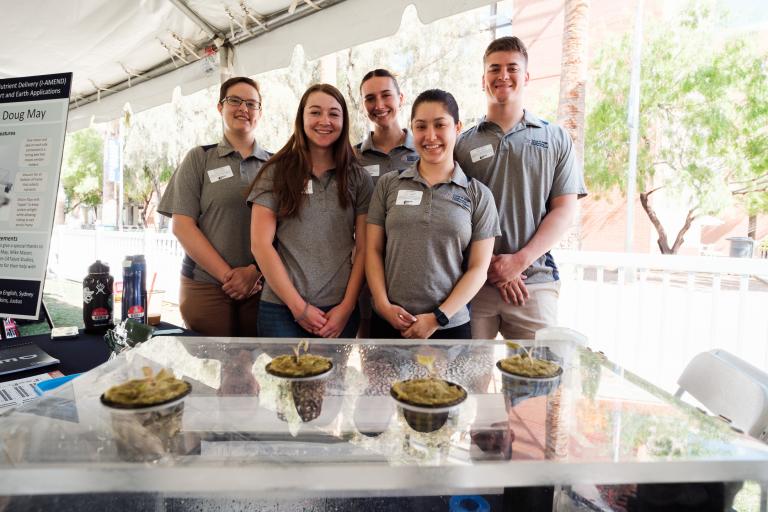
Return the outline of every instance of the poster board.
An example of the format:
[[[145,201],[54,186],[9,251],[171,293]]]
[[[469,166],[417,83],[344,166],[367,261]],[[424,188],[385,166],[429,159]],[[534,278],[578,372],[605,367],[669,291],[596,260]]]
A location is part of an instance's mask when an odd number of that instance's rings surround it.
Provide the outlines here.
[[[39,315],[56,204],[62,160],[72,78],[72,73],[56,74],[0,79],[0,317],[27,319],[37,319]]]

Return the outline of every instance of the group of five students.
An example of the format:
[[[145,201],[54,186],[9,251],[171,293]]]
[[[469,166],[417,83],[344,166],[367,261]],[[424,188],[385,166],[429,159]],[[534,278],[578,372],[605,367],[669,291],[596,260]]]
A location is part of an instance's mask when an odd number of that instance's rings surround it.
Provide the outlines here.
[[[434,88],[423,92],[412,102],[410,130],[401,128],[397,117],[404,100],[394,75],[380,68],[363,76],[360,91],[373,131],[354,149],[349,142],[349,114],[342,94],[330,84],[312,85],[301,98],[291,138],[274,156],[258,146],[253,133],[261,115],[261,93],[255,81],[240,76],[222,84],[218,108],[223,120],[224,136],[220,144],[194,148],[177,169],[160,203],[159,212],[173,217],[173,231],[185,250],[179,308],[189,328],[207,335],[286,337],[354,337],[357,332],[375,338],[494,338],[499,329],[505,337],[531,338],[536,329],[556,322],[558,272],[548,251],[572,222],[577,197],[586,194],[580,170],[575,166],[571,140],[563,130],[540,120],[522,108],[523,91],[528,82],[527,51],[519,38],[507,37],[494,40],[485,52],[483,81],[489,112],[477,126],[462,134],[458,105],[451,94]]]

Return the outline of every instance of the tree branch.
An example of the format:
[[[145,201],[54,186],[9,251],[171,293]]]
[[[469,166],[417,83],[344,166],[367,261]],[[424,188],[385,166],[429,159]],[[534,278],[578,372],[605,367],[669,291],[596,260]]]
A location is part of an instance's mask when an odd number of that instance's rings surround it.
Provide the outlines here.
[[[738,180],[730,181],[731,184],[742,184],[760,182],[764,180],[768,180],[768,173],[749,179],[745,180]]]
[[[663,188],[665,188],[665,185],[661,185],[649,191],[647,191],[643,193],[641,193],[641,195],[649,196],[655,192]]]
[[[649,203],[649,194],[653,192],[659,188],[650,192],[640,193],[640,197],[641,203],[649,219],[659,235],[657,242],[658,245],[662,254],[671,254],[672,252],[670,247],[669,247],[667,234],[661,222],[656,213]]]
[[[676,254],[679,249],[684,242],[684,236],[690,228],[693,222],[698,216],[694,214],[695,208],[688,211],[686,218],[686,220],[683,226],[680,230],[677,235],[674,243],[672,247],[672,254]]]
[[[755,189],[749,188],[751,189],[741,189],[734,191],[731,192],[732,195],[737,196],[745,195],[755,193],[761,193],[768,192],[768,185],[765,186],[760,188]]]

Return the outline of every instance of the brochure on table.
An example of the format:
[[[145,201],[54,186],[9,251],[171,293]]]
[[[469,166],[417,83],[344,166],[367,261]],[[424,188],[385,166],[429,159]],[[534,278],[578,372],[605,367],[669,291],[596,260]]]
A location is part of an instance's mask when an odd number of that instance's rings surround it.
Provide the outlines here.
[[[0,317],[38,319],[55,211],[67,119],[72,73],[55,74],[5,79],[0,79]]]

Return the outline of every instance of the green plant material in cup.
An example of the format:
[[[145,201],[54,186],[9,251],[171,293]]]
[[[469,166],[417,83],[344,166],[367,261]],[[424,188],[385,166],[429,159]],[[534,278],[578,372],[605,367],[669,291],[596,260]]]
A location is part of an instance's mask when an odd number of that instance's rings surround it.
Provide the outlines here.
[[[504,371],[511,374],[527,377],[542,378],[554,377],[562,368],[554,362],[532,357],[526,352],[525,353],[514,355],[499,361],[499,367]]]
[[[439,429],[447,422],[450,412],[467,398],[467,393],[465,389],[457,384],[434,378],[414,379],[395,383],[390,389],[390,393],[397,402],[408,425],[413,429],[419,432],[429,433]]]
[[[321,356],[309,354],[309,343],[305,340],[301,340],[293,350],[293,355],[288,354],[279,356],[275,358],[267,364],[265,369],[269,374],[280,377],[291,378],[301,378],[317,376],[327,372],[332,368],[332,363],[331,359]]]
[[[176,378],[170,370],[162,369],[154,376],[151,367],[143,367],[144,378],[130,380],[124,383],[109,388],[102,396],[102,402],[110,407],[123,408],[132,408],[158,405],[175,400],[189,393],[191,386],[188,382]]]
[[[462,387],[441,379],[431,378],[424,379],[414,379],[397,382],[392,386],[392,394],[397,400],[408,403],[412,405],[426,407],[444,407],[453,405],[462,401],[466,398],[466,392]]]
[[[153,461],[172,453],[183,453],[183,439],[180,435],[184,405],[183,399],[191,390],[191,385],[187,382],[175,378],[169,370],[164,369],[153,376],[151,368],[144,367],[144,379],[134,379],[120,385],[114,386],[101,395],[101,403],[110,410],[113,433],[118,454],[121,459],[132,462],[144,462]]]
[[[266,371],[271,374],[279,377],[298,378],[315,376],[320,375],[330,370],[332,366],[332,362],[329,358],[305,353],[299,356],[291,355],[282,355],[275,358],[266,366]]]
[[[309,345],[306,340],[302,340],[293,350],[293,354],[287,354],[276,357],[265,366],[267,373],[285,380],[280,383],[280,396],[278,402],[278,416],[281,420],[288,421],[287,407],[295,407],[299,417],[304,422],[309,422],[320,416],[325,389],[325,379],[333,366],[332,359],[308,353]]]
[[[561,366],[554,362],[545,360],[528,357],[527,352],[497,361],[496,365],[502,374],[502,391],[508,412],[510,408],[530,398],[550,394],[560,385],[561,376],[563,371]]]

